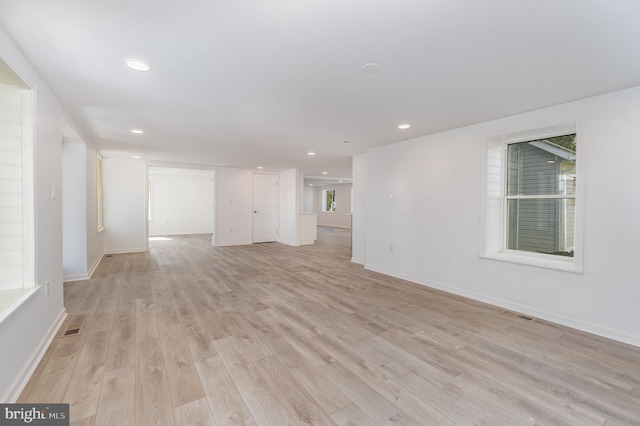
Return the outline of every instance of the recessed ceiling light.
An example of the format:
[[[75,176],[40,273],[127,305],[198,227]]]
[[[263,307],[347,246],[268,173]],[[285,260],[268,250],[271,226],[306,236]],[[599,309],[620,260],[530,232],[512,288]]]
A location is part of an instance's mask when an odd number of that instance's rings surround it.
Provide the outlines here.
[[[327,175],[329,173],[325,171],[322,172],[323,175]]]
[[[339,183],[343,183],[343,180],[339,180]]]
[[[137,129],[131,129],[131,133],[138,134],[143,134],[144,132],[143,130]]]
[[[407,123],[398,125],[398,129],[405,130],[405,129],[409,129],[411,127],[410,124],[405,124]]]
[[[203,173],[204,176],[208,176],[208,174],[207,173]]]
[[[311,183],[309,183],[309,186],[313,186],[313,184]]]
[[[263,166],[258,166],[257,169],[263,169]]]
[[[365,73],[372,74],[378,72],[380,69],[381,68],[379,64],[375,63],[368,63],[362,66],[362,71]]]
[[[129,68],[137,71],[145,72],[150,70],[150,66],[144,62],[141,61],[136,59],[128,59],[124,62]]]
[[[138,155],[133,155],[132,158],[137,159],[142,158]]]
[[[310,156],[314,156],[317,154],[314,152],[308,152],[307,154]]]

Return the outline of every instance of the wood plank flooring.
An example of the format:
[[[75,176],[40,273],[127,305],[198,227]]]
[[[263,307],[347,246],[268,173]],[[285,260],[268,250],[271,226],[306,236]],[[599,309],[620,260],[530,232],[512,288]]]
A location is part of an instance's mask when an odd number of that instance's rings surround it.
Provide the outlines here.
[[[381,424],[434,425],[473,424],[500,425],[640,425],[640,349],[539,320],[526,321],[495,307],[364,270],[350,261],[349,231],[320,227],[317,245],[296,248],[274,243],[218,248],[211,247],[207,235],[179,236],[150,242],[150,252],[106,256],[91,280],[65,284],[65,302],[69,315],[61,332],[70,324],[84,324],[79,335],[56,337],[18,402],[69,402],[72,425],[370,425]]]

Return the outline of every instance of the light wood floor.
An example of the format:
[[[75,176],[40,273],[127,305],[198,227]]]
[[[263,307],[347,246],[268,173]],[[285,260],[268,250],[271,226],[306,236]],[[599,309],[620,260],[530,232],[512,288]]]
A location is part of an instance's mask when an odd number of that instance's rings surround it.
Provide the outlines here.
[[[538,320],[527,321],[491,306],[363,270],[351,262],[348,231],[321,228],[317,245],[294,248],[275,243],[213,249],[205,236],[183,236],[150,243],[150,253],[105,256],[92,280],[65,284],[65,302],[69,315],[64,325],[83,324],[79,334],[55,339],[19,401],[23,402],[70,402],[73,425],[146,425],[253,424],[264,425],[337,424],[369,425],[378,424],[597,425],[640,424],[640,349]]]

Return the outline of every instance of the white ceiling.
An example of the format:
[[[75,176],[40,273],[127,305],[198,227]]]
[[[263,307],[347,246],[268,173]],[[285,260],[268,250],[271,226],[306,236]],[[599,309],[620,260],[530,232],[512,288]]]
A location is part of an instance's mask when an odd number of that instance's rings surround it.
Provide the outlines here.
[[[308,176],[351,178],[351,156],[368,148],[544,107],[640,84],[640,0],[180,0],[0,0],[0,23],[63,103],[75,121],[105,155],[139,155],[153,161],[267,169],[300,168]],[[145,74],[126,69],[123,60],[136,57],[151,63],[152,71]],[[377,62],[382,69],[373,75],[362,72],[363,64]],[[410,130],[397,130],[398,123],[411,122]],[[145,135],[130,134],[132,128],[144,129]],[[318,153],[314,158],[306,156],[309,150]]]

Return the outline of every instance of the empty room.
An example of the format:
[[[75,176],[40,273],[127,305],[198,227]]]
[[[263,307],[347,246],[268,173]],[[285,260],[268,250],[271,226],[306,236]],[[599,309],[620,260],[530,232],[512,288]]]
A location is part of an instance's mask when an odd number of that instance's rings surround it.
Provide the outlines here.
[[[393,425],[640,425],[640,252],[640,182],[635,171],[640,160],[640,3],[636,0],[394,1],[149,1],[1,0],[0,11],[0,423],[93,425]]]

